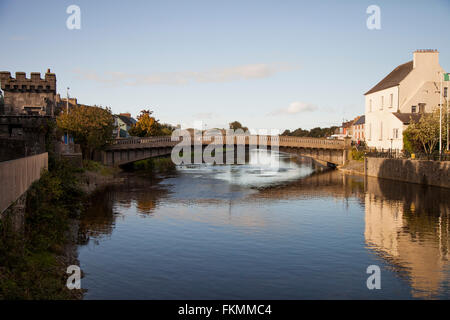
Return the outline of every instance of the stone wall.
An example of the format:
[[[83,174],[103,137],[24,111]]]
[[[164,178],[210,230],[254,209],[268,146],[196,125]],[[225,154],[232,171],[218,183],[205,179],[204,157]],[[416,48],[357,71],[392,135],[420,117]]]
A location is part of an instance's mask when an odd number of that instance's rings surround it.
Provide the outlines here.
[[[42,170],[48,168],[48,153],[43,153],[41,154],[32,156],[9,161],[0,162],[0,180],[1,184],[0,199],[0,214],[5,210],[23,194],[28,190],[32,183],[40,178]]]
[[[365,160],[365,175],[375,177],[395,180],[413,183],[437,186],[441,187],[450,188],[450,161],[437,161],[415,160],[392,159],[367,157]]]
[[[24,140],[14,139],[9,139],[0,137],[0,162],[5,161],[16,159],[20,158],[25,156],[26,150],[25,142]]]
[[[51,131],[54,126],[55,119],[50,116],[11,115],[0,115],[0,161],[6,161],[38,154],[46,152],[46,133]]]
[[[1,88],[4,93],[4,101],[3,114],[28,114],[53,115],[54,111],[56,95],[56,76],[48,70],[43,80],[39,72],[31,72],[31,78],[26,78],[26,74],[23,72],[16,72],[16,77],[12,79],[10,72],[4,71],[0,71],[0,82]]]

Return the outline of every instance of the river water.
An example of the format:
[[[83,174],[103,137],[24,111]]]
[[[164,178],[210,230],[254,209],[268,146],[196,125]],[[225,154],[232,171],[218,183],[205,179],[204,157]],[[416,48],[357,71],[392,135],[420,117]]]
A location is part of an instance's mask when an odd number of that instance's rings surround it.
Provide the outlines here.
[[[450,299],[449,228],[450,190],[379,179],[345,175],[338,171],[316,171],[312,162],[292,158],[287,154],[253,150],[246,165],[197,165],[178,167],[175,173],[162,177],[146,177],[132,176],[123,184],[95,194],[90,208],[82,215],[79,260],[85,275],[81,282],[83,288],[88,290],[85,299],[412,299]],[[373,265],[380,267],[380,289],[369,290],[367,286],[367,268]]]

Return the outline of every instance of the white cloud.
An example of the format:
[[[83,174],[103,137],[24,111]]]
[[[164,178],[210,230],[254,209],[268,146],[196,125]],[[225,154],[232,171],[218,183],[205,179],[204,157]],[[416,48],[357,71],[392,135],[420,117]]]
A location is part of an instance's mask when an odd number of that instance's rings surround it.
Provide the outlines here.
[[[232,67],[219,68],[203,71],[158,72],[146,75],[138,74],[129,74],[121,72],[106,72],[100,75],[95,72],[76,69],[73,72],[77,74],[83,79],[89,80],[112,85],[126,85],[131,86],[164,84],[175,85],[186,84],[195,82],[198,83],[214,83],[227,82],[239,80],[259,79],[269,77],[277,73],[296,69],[297,67],[284,64],[251,64]]]
[[[287,108],[283,108],[273,111],[275,112],[270,113],[270,115],[291,115],[306,112],[312,112],[318,110],[317,106],[312,104],[301,102],[295,101],[297,102],[292,102]]]
[[[215,117],[216,118],[218,117],[215,113],[211,112],[201,112],[203,113],[198,113],[193,116],[194,118],[199,119],[211,119]]]
[[[14,41],[24,41],[28,40],[27,37],[19,35],[14,35],[10,37],[9,40]]]

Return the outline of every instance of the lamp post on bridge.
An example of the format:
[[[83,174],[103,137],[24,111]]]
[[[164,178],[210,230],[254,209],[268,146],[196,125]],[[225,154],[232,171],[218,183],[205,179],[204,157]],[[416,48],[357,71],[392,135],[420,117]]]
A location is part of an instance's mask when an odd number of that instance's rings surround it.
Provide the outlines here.
[[[67,87],[66,90],[66,113],[67,117],[69,113],[69,89],[71,88]],[[65,144],[68,145],[69,143],[69,136],[68,131],[66,131],[66,135]]]

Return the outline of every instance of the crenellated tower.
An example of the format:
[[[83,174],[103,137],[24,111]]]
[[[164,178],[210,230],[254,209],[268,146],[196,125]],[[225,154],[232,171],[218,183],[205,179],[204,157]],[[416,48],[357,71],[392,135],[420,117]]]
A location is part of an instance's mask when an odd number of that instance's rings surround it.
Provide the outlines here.
[[[15,72],[15,78],[11,77],[11,73],[7,71],[0,71],[0,83],[4,96],[4,101],[3,114],[10,115],[53,115],[56,96],[56,76],[48,69],[43,80],[39,72],[31,72],[30,78],[26,78],[25,72]]]

